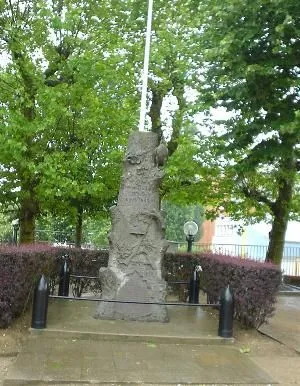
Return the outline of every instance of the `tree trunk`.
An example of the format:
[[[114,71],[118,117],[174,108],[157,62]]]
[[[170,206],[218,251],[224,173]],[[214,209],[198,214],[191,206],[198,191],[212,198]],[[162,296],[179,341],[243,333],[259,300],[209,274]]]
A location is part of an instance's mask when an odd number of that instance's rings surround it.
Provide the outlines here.
[[[266,261],[272,262],[276,264],[280,265],[282,260],[285,240],[285,235],[288,221],[288,217],[284,215],[278,214],[274,216],[274,218],[271,231],[270,232],[269,244],[266,257]]]
[[[77,211],[76,223],[75,238],[75,247],[77,248],[81,248],[82,240],[82,232],[83,214],[83,210],[80,206]]]
[[[161,111],[164,95],[160,90],[153,88],[151,89],[152,93],[152,100],[150,108],[149,115],[151,119],[151,123],[152,127],[151,131],[157,133],[160,141],[162,136],[162,132],[161,127],[162,129],[161,116]]]
[[[37,201],[33,190],[37,183],[37,175],[33,175],[27,168],[27,162],[32,161],[32,149],[33,139],[31,135],[27,135],[24,139],[27,149],[20,167],[19,177],[22,185],[22,194],[24,194],[21,204],[20,211],[20,244],[25,244],[34,243],[35,239],[35,220],[39,210]],[[34,122],[36,116],[35,105],[36,88],[35,79],[29,69],[31,63],[24,53],[19,51],[12,47],[12,55],[23,80],[24,92],[24,102],[21,103],[21,111],[26,121],[30,123]]]
[[[278,197],[274,206],[273,214],[274,213],[272,228],[270,233],[269,244],[266,256],[266,260],[274,263],[280,265],[283,257],[285,238],[286,231],[289,218],[289,213],[293,195],[293,190],[295,178],[295,172],[293,172],[294,163],[290,163],[291,168],[284,171],[283,175],[278,182],[279,188]]]
[[[37,212],[37,206],[35,200],[30,197],[22,199],[24,200],[21,202],[20,215],[20,238],[19,240],[20,244],[25,244],[34,243],[35,235],[35,220]]]
[[[186,106],[186,102],[184,96],[184,86],[185,84],[183,79],[178,79],[177,75],[172,77],[173,95],[177,98],[178,108],[174,115],[172,125],[172,133],[171,138],[168,145],[169,155],[170,157],[177,149],[178,145],[178,141],[182,128],[185,111]]]

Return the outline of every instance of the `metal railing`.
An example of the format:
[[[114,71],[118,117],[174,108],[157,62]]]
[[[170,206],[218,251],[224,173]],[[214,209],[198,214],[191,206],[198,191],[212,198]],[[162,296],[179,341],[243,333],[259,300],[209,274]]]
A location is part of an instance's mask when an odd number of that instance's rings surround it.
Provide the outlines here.
[[[54,231],[46,229],[35,229],[35,242],[41,242],[41,243],[45,242],[53,244],[56,246],[66,246],[71,248],[76,246],[75,245],[74,231],[72,232]],[[99,243],[93,244],[90,236],[94,234],[96,235],[97,231],[92,232],[88,232],[83,235],[83,239],[81,244],[82,248],[91,249],[95,249],[108,248],[108,239],[107,244],[103,244],[103,245]]]
[[[199,252],[216,253],[241,258],[250,259],[255,261],[264,262],[267,252],[268,246],[264,245],[246,244],[247,245],[228,243],[224,244],[204,243],[199,243],[195,242],[192,247],[193,252]],[[291,246],[286,243],[283,253],[283,257],[281,267],[284,275],[289,276],[296,276],[300,277],[300,242],[298,243],[293,243]],[[51,237],[46,230],[40,230],[36,232],[37,240],[45,240],[46,233],[49,241],[54,243],[57,245],[67,245],[71,248],[75,244],[65,235],[61,231],[52,232]],[[168,251],[187,251],[187,246],[186,242],[168,241],[169,245]],[[85,244],[83,248],[93,248],[93,245]]]
[[[193,243],[193,252],[202,252],[224,254],[222,255],[232,256],[243,259],[244,258],[260,262],[264,262],[266,256],[268,245],[251,245],[229,244],[211,244]],[[300,276],[300,242],[298,246],[284,246],[283,257],[281,267],[284,275],[291,276]],[[187,247],[186,243],[180,242],[169,241],[169,251],[186,251]]]

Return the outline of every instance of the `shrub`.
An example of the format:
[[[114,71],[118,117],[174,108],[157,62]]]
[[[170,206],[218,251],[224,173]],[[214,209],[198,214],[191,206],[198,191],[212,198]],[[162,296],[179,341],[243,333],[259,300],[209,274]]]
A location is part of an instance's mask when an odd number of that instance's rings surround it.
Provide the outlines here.
[[[233,292],[235,301],[235,319],[239,320],[243,325],[257,328],[272,315],[278,289],[281,282],[281,273],[280,268],[269,263],[260,263],[245,259],[215,254],[203,253],[170,253],[166,252],[162,264],[163,276],[168,281],[188,280],[195,265],[200,264],[203,270],[200,277],[200,285],[205,288],[212,303],[218,303],[220,291],[229,284]],[[62,256],[68,255],[71,263],[72,274],[91,276],[98,276],[100,267],[105,267],[108,263],[108,250],[94,250],[66,248],[58,248],[42,245],[34,245],[21,247],[0,247],[0,260],[1,264],[0,279],[0,327],[6,327],[30,304],[35,282],[42,272],[57,284],[58,274]],[[91,289],[91,283],[87,281],[72,282],[78,285],[76,295],[80,295],[84,286]],[[178,290],[178,286],[173,287]]]
[[[234,317],[238,320],[245,326],[258,328],[262,324],[271,316],[274,310],[274,306],[281,281],[281,268],[270,263],[263,263],[241,258],[215,254],[201,253],[197,254],[183,253],[166,253],[164,263],[164,269],[168,277],[176,278],[176,266],[179,267],[177,277],[181,277],[185,275],[189,277],[195,265],[200,264],[203,270],[200,277],[200,286],[205,288],[212,303],[218,302],[221,290],[229,284],[234,296],[235,310]]]
[[[97,250],[93,250],[74,248],[61,248],[57,248],[60,252],[60,256],[68,256],[71,266],[71,274],[74,275],[98,277],[100,267],[106,267],[108,263],[108,250],[103,249]],[[80,297],[84,291],[87,292],[92,292],[98,295],[101,291],[101,284],[99,280],[84,278],[77,279],[77,278],[71,276],[70,281],[72,291],[74,296]],[[54,293],[55,286],[59,283],[57,274],[50,278],[52,293]],[[59,272],[60,267],[58,265],[56,273]]]
[[[89,276],[97,276],[100,266],[107,266],[108,258],[108,250],[93,250],[66,248],[57,248],[46,245],[32,244],[34,245],[22,246],[18,247],[12,246],[0,247],[0,262],[1,266],[0,275],[0,328],[5,328],[31,304],[33,291],[35,285],[41,274],[43,274],[49,279],[49,286],[52,292],[54,287],[58,282],[58,274],[63,255],[68,255],[71,262],[72,273]],[[78,285],[77,291],[82,285],[86,288],[91,282],[82,279]]]
[[[293,285],[296,286],[300,286],[300,276],[293,276],[285,275],[283,278],[284,283],[287,284]]]
[[[40,245],[29,245],[31,246],[13,247],[9,246],[0,248],[0,262],[1,266],[0,275],[0,327],[3,328],[8,326],[14,318],[18,316],[30,305],[35,283],[42,273],[46,275],[51,275],[55,266],[54,262],[58,251],[50,246]]]
[[[256,262],[251,260],[217,254],[203,253],[170,253],[166,252],[162,263],[163,277],[168,281],[188,281],[195,265],[200,264],[203,270],[200,276],[200,286],[205,288],[211,303],[217,303],[219,300],[220,291],[229,284],[233,292],[235,301],[235,313],[234,317],[238,320],[245,326],[258,328],[263,323],[272,315],[278,289],[281,282],[281,272],[279,267],[269,263],[264,263]],[[108,250],[64,249],[60,248],[61,255],[65,253],[69,254],[72,262],[72,273],[80,275],[94,276],[98,276],[99,268],[107,266],[108,260]],[[173,291],[183,300],[183,286],[176,284],[171,286]],[[81,284],[88,286],[89,282],[81,281]],[[77,296],[83,292],[79,289]]]
[[[108,250],[104,249],[94,250],[75,248],[64,248],[60,247],[56,248],[59,252],[59,256],[67,255],[69,256],[71,263],[72,274],[82,275],[89,276],[98,276],[100,267],[106,267],[108,263]]]

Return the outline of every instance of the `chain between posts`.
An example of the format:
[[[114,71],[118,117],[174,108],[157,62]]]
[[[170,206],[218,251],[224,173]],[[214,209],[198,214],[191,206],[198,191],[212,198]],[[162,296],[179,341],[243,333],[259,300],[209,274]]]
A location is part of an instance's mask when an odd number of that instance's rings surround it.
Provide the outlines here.
[[[123,300],[119,300],[107,299],[87,297],[73,297],[65,296],[53,295],[49,295],[49,298],[60,299],[74,300],[93,301],[100,302],[115,303],[134,304],[155,305],[177,306],[183,306],[190,307],[188,306],[214,307],[218,307],[221,305],[218,303],[211,303],[209,304],[205,303],[201,304],[197,303],[191,303],[169,302],[147,302],[137,301],[127,300],[129,301]]]
[[[234,301],[232,292],[229,286],[222,290],[219,303],[199,303],[200,278],[198,273],[202,270],[200,266],[195,266],[193,270],[192,275],[189,282],[183,281],[168,282],[170,283],[185,284],[189,283],[189,303],[175,302],[156,302],[146,301],[124,300],[105,299],[93,297],[72,297],[68,296],[69,292],[69,286],[70,276],[80,279],[88,278],[91,279],[100,279],[97,277],[92,277],[81,275],[70,275],[69,257],[65,255],[61,265],[59,280],[59,288],[58,295],[50,295],[46,278],[42,275],[36,287],[34,295],[32,319],[32,328],[45,328],[47,321],[48,298],[70,300],[75,300],[112,303],[131,304],[153,305],[191,307],[212,307],[219,308],[219,324],[218,335],[224,338],[231,338],[233,330]]]

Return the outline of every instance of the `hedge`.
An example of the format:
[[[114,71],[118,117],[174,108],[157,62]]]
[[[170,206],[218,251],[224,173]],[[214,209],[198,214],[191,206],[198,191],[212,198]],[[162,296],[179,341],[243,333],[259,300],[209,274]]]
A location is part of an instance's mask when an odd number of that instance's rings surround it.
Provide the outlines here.
[[[0,247],[0,262],[1,266],[0,281],[0,328],[6,327],[30,305],[35,283],[42,273],[48,276],[52,276],[58,251],[52,247],[44,245],[32,245],[21,247]]]
[[[200,280],[202,286],[206,290],[212,303],[218,302],[221,289],[229,284],[233,292],[235,301],[235,319],[239,320],[243,325],[257,328],[272,315],[278,289],[281,282],[281,273],[280,268],[269,263],[260,263],[245,259],[216,254],[202,253],[167,253],[164,257],[162,268],[164,277],[167,281],[188,280],[195,265],[200,264],[203,270]],[[12,247],[0,248],[0,261],[1,265],[0,282],[0,327],[6,327],[30,304],[34,283],[41,273],[45,274],[57,283],[57,274],[61,258],[66,254],[69,256],[73,274],[91,276],[98,276],[99,268],[108,265],[108,250],[93,250],[66,248],[58,248],[42,245],[36,245],[27,247]]]
[[[108,264],[108,250],[103,249],[95,250],[84,249],[74,248],[65,248],[59,247],[57,249],[62,257],[65,254],[69,256],[71,263],[72,272],[73,274],[89,276],[98,276],[99,271],[100,267],[106,267]]]
[[[252,260],[218,254],[202,253],[197,254],[183,253],[166,253],[164,263],[164,267],[168,277],[181,279],[190,275],[194,266],[200,264],[203,270],[200,276],[200,286],[205,288],[211,302],[214,303],[218,302],[221,290],[229,284],[234,296],[235,308],[234,318],[239,321],[245,326],[258,328],[262,324],[273,314],[276,298],[281,282],[281,268],[270,263],[256,262]]]
[[[87,276],[98,277],[100,267],[106,267],[108,264],[108,250],[103,249],[95,250],[72,248],[60,248],[59,249],[61,256],[68,255],[71,266],[71,271],[72,275]],[[80,297],[84,291],[87,292],[93,292],[95,296],[99,296],[101,292],[101,282],[98,280],[92,280],[84,278],[78,279],[71,277],[70,282],[74,297]],[[58,277],[57,275],[51,279],[51,289],[53,294],[57,287],[58,281]],[[58,266],[56,272],[60,271]]]

